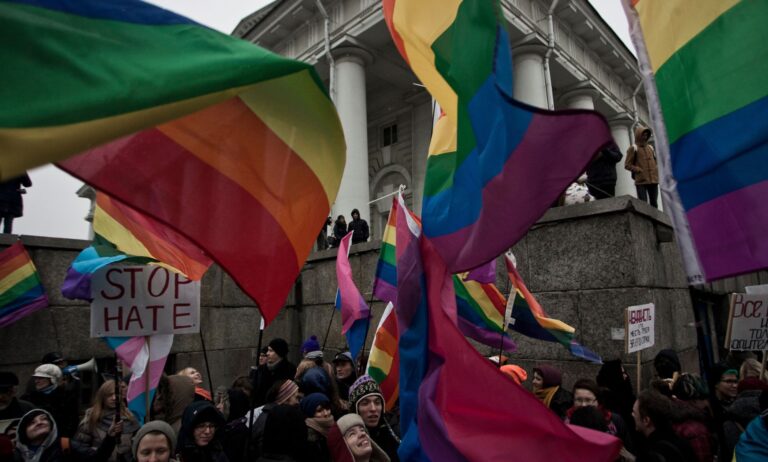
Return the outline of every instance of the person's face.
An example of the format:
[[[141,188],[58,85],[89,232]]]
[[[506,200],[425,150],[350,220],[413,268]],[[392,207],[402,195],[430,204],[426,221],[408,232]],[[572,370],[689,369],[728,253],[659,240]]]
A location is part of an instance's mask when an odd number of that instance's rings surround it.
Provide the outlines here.
[[[167,437],[162,434],[146,434],[140,441],[137,448],[137,462],[168,462],[170,458],[170,449]]]
[[[9,387],[0,389],[0,409],[4,409],[10,404],[13,399],[15,395],[15,389],[14,385]]]
[[[104,404],[104,406],[108,409],[115,409],[117,401],[116,400],[116,394],[113,392],[105,397]]]
[[[261,366],[267,363],[267,354],[265,353],[260,353],[259,356],[258,364]]]
[[[723,399],[732,399],[736,397],[738,393],[738,376],[731,374],[727,374],[722,376],[721,380],[717,383],[715,387],[718,398]]]
[[[285,404],[291,406],[298,406],[301,398],[298,391],[294,393],[285,401],[284,405]]]
[[[318,405],[315,411],[314,417],[317,418],[326,418],[330,416],[331,416],[331,412],[330,408],[326,405]]]
[[[532,383],[533,390],[538,390],[542,388],[543,384],[543,379],[541,375],[537,372],[534,372],[533,376]]]
[[[25,429],[28,440],[34,443],[45,439],[51,431],[51,423],[46,414],[40,414],[35,416]]]
[[[215,425],[211,422],[204,422],[199,424],[194,428],[193,432],[193,436],[196,446],[201,447],[207,446],[213,439],[215,435],[216,429]]]
[[[358,404],[358,413],[362,418],[368,428],[373,428],[379,425],[378,424],[382,413],[383,404],[381,398],[377,396],[369,396],[362,399]]]
[[[642,417],[639,410],[639,402],[640,401],[636,400],[633,406],[632,413],[633,418],[635,422],[636,428],[638,431],[648,437],[649,431],[649,424],[650,420],[646,417]]]
[[[193,368],[186,368],[184,372],[184,375],[186,375],[192,379],[194,385],[199,385],[203,382],[201,373],[195,369]]]
[[[356,461],[363,459],[371,454],[373,449],[368,435],[364,428],[358,425],[349,429],[345,434],[344,437],[345,442],[352,453],[353,457]]]
[[[35,388],[37,390],[41,390],[46,388],[50,386],[52,383],[50,379],[41,377],[33,377]]]
[[[266,360],[267,364],[272,365],[278,362],[280,359],[279,355],[270,347],[268,347],[266,355]]]
[[[642,135],[642,140],[646,142],[648,141],[650,137],[650,133],[646,131]]]
[[[358,213],[354,213],[351,215],[353,220],[355,220],[359,219],[360,215]]]
[[[597,399],[595,395],[590,390],[582,389],[574,389],[574,403],[575,407],[579,408],[580,407],[597,406]]]
[[[340,361],[335,364],[336,377],[341,380],[349,378],[353,372],[353,366],[351,362],[345,361]]]

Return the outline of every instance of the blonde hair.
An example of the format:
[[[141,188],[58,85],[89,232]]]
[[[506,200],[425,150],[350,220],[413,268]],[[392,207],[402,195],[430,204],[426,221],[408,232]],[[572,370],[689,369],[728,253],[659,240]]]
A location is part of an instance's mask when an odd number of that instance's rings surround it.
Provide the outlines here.
[[[752,377],[756,378],[760,377],[760,372],[762,368],[762,364],[754,358],[747,358],[742,364],[739,371],[739,376],[740,380],[744,380],[745,378]],[[761,380],[768,381],[768,374],[764,370]]]
[[[115,380],[106,380],[99,388],[95,394],[92,403],[92,407],[87,411],[86,419],[88,428],[92,432],[96,430],[105,412],[106,406],[106,400],[115,393]],[[133,414],[129,411],[125,405],[120,405],[121,413],[121,417],[125,419],[134,420]],[[126,397],[121,394],[121,401]]]

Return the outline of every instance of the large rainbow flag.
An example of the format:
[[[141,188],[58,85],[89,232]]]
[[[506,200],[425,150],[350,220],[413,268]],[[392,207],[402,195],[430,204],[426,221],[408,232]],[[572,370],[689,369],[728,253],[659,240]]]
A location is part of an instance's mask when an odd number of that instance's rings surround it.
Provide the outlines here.
[[[342,323],[342,332],[346,337],[350,352],[353,358],[357,358],[364,345],[366,338],[371,315],[370,309],[354,282],[351,266],[349,260],[349,254],[353,232],[349,233],[341,239],[336,258],[336,271],[338,287],[335,300],[335,308],[341,313]]]
[[[0,57],[3,63],[3,87],[0,94],[0,176],[13,176],[30,167],[84,153],[59,164],[63,169],[128,205],[176,229],[216,261],[257,304],[268,323],[282,307],[338,192],[345,161],[345,146],[339,118],[317,74],[309,64],[283,58],[247,42],[210,29],[169,11],[136,0],[50,0],[0,1]]]
[[[528,290],[516,268],[515,264],[508,253],[505,257],[506,266],[512,287],[510,297],[514,299],[512,304],[509,328],[529,337],[545,341],[560,343],[574,356],[598,364],[602,364],[602,359],[598,354],[583,346],[575,340],[575,328],[559,320],[549,317],[532,294]]]
[[[422,214],[425,235],[429,237],[454,273],[467,271],[498,256],[520,239],[566,188],[585,168],[595,153],[612,140],[607,121],[596,112],[579,110],[552,112],[531,107],[513,100],[511,58],[508,35],[497,19],[502,16],[498,2],[487,0],[383,0],[385,18],[396,46],[411,68],[439,104],[444,114],[437,122],[429,149]]]
[[[366,369],[366,374],[372,377],[379,385],[384,397],[386,411],[391,411],[397,403],[399,396],[399,376],[398,333],[397,320],[392,302],[388,302],[375,333],[370,352]]]
[[[696,284],[768,267],[768,242],[765,238],[768,221],[768,112],[768,2],[756,0],[684,0],[670,1],[624,0],[632,37],[636,47],[654,127],[665,209],[672,217],[690,283]]]
[[[0,327],[5,327],[12,324],[20,319],[48,306],[48,299],[34,264],[22,243],[18,241],[0,253]]]
[[[141,264],[157,264],[184,275],[191,280],[200,280],[212,262],[202,251],[184,237],[171,228],[147,216],[136,211],[103,193],[97,191],[93,219],[94,238],[92,244],[78,255],[68,270],[61,292],[66,298],[90,300],[90,283],[92,275],[99,269],[109,264],[119,262]]]
[[[456,327],[453,285],[449,270],[431,242],[424,237],[419,226],[404,210],[400,210],[397,227],[398,302],[397,315],[400,338],[400,420],[402,439],[398,454],[401,461],[432,461],[439,462],[480,461],[489,462],[514,460],[531,461],[547,460],[608,462],[615,460],[621,447],[621,441],[608,434],[565,424],[533,395],[503,374],[472,347]]]

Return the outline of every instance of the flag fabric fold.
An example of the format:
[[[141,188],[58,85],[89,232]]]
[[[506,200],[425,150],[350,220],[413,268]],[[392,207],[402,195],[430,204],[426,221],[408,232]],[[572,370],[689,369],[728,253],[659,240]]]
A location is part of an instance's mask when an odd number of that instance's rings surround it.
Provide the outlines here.
[[[0,38],[4,44],[0,52],[6,70],[0,96],[0,170],[2,178],[46,162],[59,161],[61,168],[125,204],[177,230],[218,263],[257,304],[268,324],[282,307],[336,196],[346,160],[342,128],[332,102],[311,65],[274,54],[245,41],[215,31],[181,16],[141,1],[0,0]]]
[[[511,460],[615,461],[622,443],[608,434],[566,425],[530,393],[505,376],[479,354],[464,338],[455,325],[455,298],[450,272],[431,242],[423,236],[415,220],[407,221],[407,216],[401,210],[397,226],[398,305],[397,315],[401,338],[399,346],[400,361],[401,429],[403,436],[398,453],[401,461],[482,461],[487,462]]]
[[[22,242],[18,241],[0,253],[0,328],[13,324],[20,319],[48,306],[48,299],[35,266]]]
[[[506,299],[493,283],[485,283],[469,279],[472,273],[465,273],[460,275],[453,275],[453,283],[456,299],[458,327],[464,335],[493,348],[508,351],[516,351],[516,346],[506,331],[505,324]],[[482,278],[487,281],[487,276]]]
[[[399,336],[397,325],[397,320],[392,302],[389,302],[383,313],[374,337],[366,369],[366,373],[378,383],[383,395],[387,411],[391,411],[397,403],[399,396],[399,366],[398,343]]]
[[[552,112],[531,107],[513,100],[511,58],[507,33],[498,20],[501,15],[499,2],[484,0],[383,0],[384,15],[395,45],[413,71],[439,104],[444,114],[435,125],[427,163],[422,214],[425,235],[432,241],[453,273],[467,271],[493,259],[516,243],[584,169],[597,151],[612,140],[608,124],[601,115],[593,111],[573,110]]]
[[[768,192],[768,98],[768,52],[765,25],[768,20],[768,3],[761,1],[682,0],[674,2],[654,2],[646,0],[623,0],[649,104],[660,168],[661,191],[666,211],[672,218],[689,283],[695,284],[768,268],[768,244],[764,238],[768,222],[768,208],[764,200]]]
[[[350,352],[355,359],[363,347],[371,314],[369,308],[354,282],[352,275],[352,271],[348,256],[350,249],[353,232],[350,232],[340,240],[336,262],[336,270],[338,286],[335,302],[335,308],[341,312],[342,324],[342,332],[346,337]]]
[[[511,256],[508,253],[505,257],[506,266],[512,287],[510,293],[510,299],[514,298],[512,304],[509,327],[514,330],[526,336],[540,340],[559,343],[565,347],[574,356],[598,364],[602,364],[602,359],[598,354],[581,345],[574,339],[575,333],[575,328],[559,320],[548,317],[543,309],[533,295],[529,292],[522,279]]]

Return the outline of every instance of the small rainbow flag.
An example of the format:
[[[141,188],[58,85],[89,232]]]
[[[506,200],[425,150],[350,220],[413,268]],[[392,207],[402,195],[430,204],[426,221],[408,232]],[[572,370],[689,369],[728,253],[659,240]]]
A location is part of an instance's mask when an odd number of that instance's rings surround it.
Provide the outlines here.
[[[493,259],[517,242],[565,189],[585,168],[596,152],[613,140],[606,119],[595,111],[573,110],[552,112],[531,107],[513,100],[510,38],[497,18],[504,17],[498,2],[489,0],[383,0],[384,15],[395,45],[412,70],[439,104],[444,114],[435,125],[427,163],[422,214],[425,235],[431,239],[453,273],[467,271]]]
[[[18,241],[0,253],[0,327],[5,327],[12,324],[20,319],[48,306],[48,299],[34,264],[22,243]]]
[[[632,38],[636,48],[652,119],[660,170],[661,188],[665,211],[671,216],[690,285],[768,268],[768,243],[764,237],[768,225],[768,108],[768,33],[768,2],[761,0],[681,0],[671,1],[623,0]]]
[[[533,295],[528,290],[516,269],[515,264],[508,253],[505,260],[511,284],[514,291],[509,295],[514,298],[509,328],[514,330],[526,336],[540,340],[559,343],[568,349],[573,356],[598,364],[602,364],[602,360],[599,355],[579,344],[574,338],[575,328],[559,320],[548,317]]]
[[[381,246],[374,279],[373,294],[378,298],[383,301],[395,303],[397,292],[396,247],[396,228],[398,200],[397,195],[394,196],[387,223],[383,233]]]
[[[60,167],[99,190],[178,231],[219,264],[256,303],[268,324],[283,306],[337,194],[345,163],[346,150],[341,125],[333,104],[312,65],[276,55],[253,44],[216,31],[154,5],[134,0],[0,0],[0,58],[3,63],[3,86],[0,95],[0,176],[14,176],[33,165],[59,160]]]
[[[399,397],[399,364],[398,343],[399,337],[398,333],[397,320],[392,302],[389,302],[378,325],[369,355],[366,373],[370,376],[379,384],[384,398],[386,410],[389,411],[393,409]]]
[[[341,312],[342,322],[342,333],[346,335],[349,350],[353,358],[357,357],[364,345],[367,332],[367,327],[370,321],[370,309],[355,284],[352,275],[352,271],[348,256],[350,250],[353,231],[349,233],[341,239],[336,261],[336,270],[338,286],[335,302],[335,308]]]
[[[468,278],[469,272],[458,275],[453,275],[453,282],[456,298],[458,326],[464,335],[484,344],[497,349],[501,348],[505,351],[516,351],[516,346],[507,333],[504,325],[507,300],[493,283],[485,283]]]

